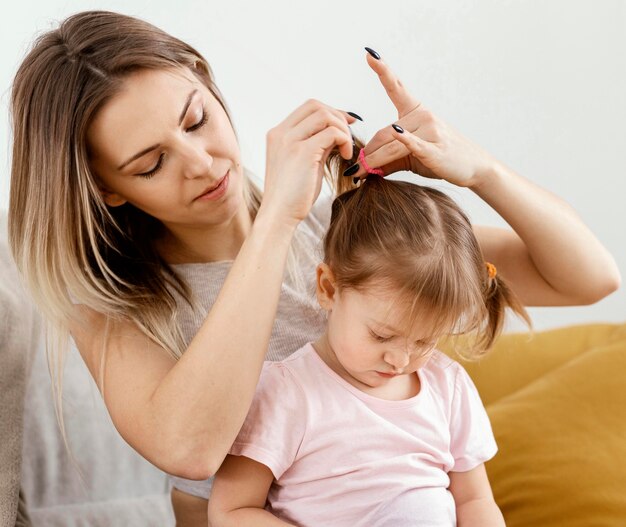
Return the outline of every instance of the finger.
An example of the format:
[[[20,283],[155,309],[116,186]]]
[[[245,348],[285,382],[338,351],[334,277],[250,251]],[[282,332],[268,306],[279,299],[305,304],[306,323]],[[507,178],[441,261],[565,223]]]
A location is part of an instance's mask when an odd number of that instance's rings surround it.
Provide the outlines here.
[[[341,156],[345,159],[351,159],[353,155],[353,148],[354,138],[347,121],[355,122],[356,118],[348,113],[322,104],[318,109],[298,123],[290,130],[286,134],[291,140],[298,141],[303,141],[314,135],[328,126],[334,126],[339,128],[345,132],[350,138],[350,147],[342,146],[339,151]]]
[[[377,132],[364,147],[365,167],[361,159],[356,161],[357,167],[357,171],[350,171],[347,175],[354,177],[364,177],[368,174],[367,167],[372,168],[377,168],[387,163],[390,155],[398,157],[409,155],[407,151],[399,147],[391,131],[390,127],[386,126]],[[395,142],[396,146],[388,146]],[[346,170],[348,171],[353,167],[350,167]],[[355,157],[358,153],[359,152],[355,152]]]
[[[352,138],[351,134],[347,133],[343,130],[335,126],[328,126],[306,140],[305,143],[311,146],[322,153],[320,159],[325,160],[326,152],[333,149],[334,147],[338,147],[340,154],[346,159],[350,159],[350,155],[352,151]]]
[[[390,141],[379,148],[375,151],[369,154],[364,149],[364,157],[357,160],[358,170],[353,173],[349,173],[350,167],[345,171],[352,177],[364,178],[369,174],[368,169],[377,169],[395,160],[405,157],[409,154],[409,150],[400,142],[392,138]]]
[[[341,111],[327,105],[315,99],[309,99],[297,108],[282,121],[278,126],[287,129],[293,128],[308,117],[314,113],[325,109],[336,114],[346,120],[350,124],[354,123],[357,119],[352,115],[347,112]]]
[[[360,163],[358,171],[352,176],[362,178],[368,175],[367,167],[374,168],[393,166],[395,162],[409,155],[413,156],[425,166],[429,165],[428,160],[432,158],[435,151],[435,146],[431,143],[399,127],[396,129],[389,127],[389,134],[393,139],[370,154],[364,152],[365,166]],[[400,170],[404,163],[396,163]]]
[[[432,160],[433,156],[436,152],[436,146],[432,143],[414,134],[404,130],[403,128],[397,125],[391,125],[392,133],[397,143],[401,144],[408,152],[425,166],[429,166],[428,159]],[[393,144],[388,147],[391,149]]]
[[[337,119],[334,125],[346,133],[346,134],[349,139],[349,144],[344,146],[343,144],[339,145],[339,154],[345,159],[350,160],[354,154],[354,143],[355,139],[348,123],[353,124],[357,119],[362,120],[357,114],[352,115],[348,112],[342,111],[331,107],[327,107],[331,114],[337,117]]]
[[[411,130],[411,134],[421,138],[431,140],[436,139],[433,130],[436,123],[433,114],[424,107],[424,104],[407,114],[401,119],[398,120],[396,124]],[[385,147],[396,140],[396,135],[391,126],[386,126],[377,132],[367,143],[364,148],[368,161],[377,150]],[[388,150],[383,150],[382,157],[386,157]],[[426,135],[431,137],[423,137]],[[373,159],[377,159],[376,155]]]
[[[292,140],[299,141],[305,140],[329,126],[334,126],[342,130],[348,135],[352,137],[351,131],[343,116],[338,112],[334,113],[326,109],[322,109],[311,114],[293,128],[288,135]]]
[[[291,128],[295,126],[310,115],[326,106],[321,102],[314,99],[309,99],[299,106],[284,119],[279,126],[284,126],[288,128]]]
[[[382,60],[377,60],[368,53],[367,58],[368,65],[378,74],[381,83],[398,112],[399,118],[419,106],[420,102],[414,97],[408,91],[400,80]]]

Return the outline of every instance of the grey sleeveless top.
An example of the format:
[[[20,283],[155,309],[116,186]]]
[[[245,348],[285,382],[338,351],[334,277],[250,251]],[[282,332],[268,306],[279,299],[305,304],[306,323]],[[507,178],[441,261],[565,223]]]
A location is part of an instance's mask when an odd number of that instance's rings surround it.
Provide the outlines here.
[[[315,285],[316,267],[322,260],[322,241],[329,223],[332,197],[324,194],[317,199],[308,216],[299,224],[292,245],[292,250],[298,265],[299,281],[286,272],[283,280],[279,302],[266,356],[266,360],[279,361],[285,358],[308,342],[315,340],[321,335],[325,327],[325,314],[318,305],[315,295]],[[186,344],[191,341],[204,321],[220,290],[232,265],[232,261],[173,265],[174,270],[189,284],[201,309],[195,311],[185,302],[180,302],[179,320]],[[183,492],[208,499],[213,480],[196,481],[170,476],[172,485]]]

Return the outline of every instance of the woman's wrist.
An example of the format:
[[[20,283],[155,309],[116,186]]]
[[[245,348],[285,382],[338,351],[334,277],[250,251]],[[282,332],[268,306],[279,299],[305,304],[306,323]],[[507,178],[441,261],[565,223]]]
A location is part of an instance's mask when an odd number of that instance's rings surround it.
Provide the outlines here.
[[[503,179],[509,177],[511,174],[511,170],[494,158],[485,167],[485,168],[476,173],[472,179],[472,181],[467,187],[483,198],[499,185]]]
[[[281,240],[286,240],[290,243],[292,237],[298,225],[299,221],[295,220],[286,219],[284,215],[263,207],[262,204],[258,211],[253,224],[253,233],[257,233],[264,238],[268,237],[273,238],[277,243]]]

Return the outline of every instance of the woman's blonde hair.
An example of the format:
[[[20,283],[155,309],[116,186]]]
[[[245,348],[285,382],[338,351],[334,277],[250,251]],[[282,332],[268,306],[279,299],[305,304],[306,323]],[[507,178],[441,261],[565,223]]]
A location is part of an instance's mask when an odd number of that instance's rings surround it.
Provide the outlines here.
[[[525,309],[500,275],[491,276],[468,218],[454,201],[440,190],[370,174],[360,185],[341,175],[351,161],[345,161],[335,151],[328,161],[338,195],[332,206],[330,226],[324,241],[324,259],[332,271],[338,288],[365,291],[377,287],[399,294],[407,305],[407,327],[411,327],[424,313],[435,319],[428,324],[434,336],[470,334],[474,337],[455,350],[466,359],[478,358],[489,349],[502,329],[506,308],[510,308],[531,327],[531,321]],[[355,154],[362,146],[362,142],[355,140]]]
[[[83,304],[107,316],[107,321],[131,320],[152,340],[174,357],[180,357],[187,347],[179,325],[176,293],[193,306],[197,306],[190,288],[161,257],[152,243],[163,227],[159,221],[129,204],[116,208],[107,208],[90,165],[86,134],[95,114],[118,93],[129,74],[144,69],[187,69],[207,87],[228,114],[224,100],[215,84],[209,64],[201,54],[189,45],[140,19],[105,11],[87,11],[68,17],[58,27],[39,36],[17,71],[12,88],[11,103],[13,142],[9,212],[9,241],[17,267],[46,321],[47,350],[59,413],[63,363],[69,340],[70,323],[77,320],[75,304]],[[243,196],[253,219],[260,205],[261,193],[246,171]],[[105,335],[102,353],[101,373],[107,339]]]

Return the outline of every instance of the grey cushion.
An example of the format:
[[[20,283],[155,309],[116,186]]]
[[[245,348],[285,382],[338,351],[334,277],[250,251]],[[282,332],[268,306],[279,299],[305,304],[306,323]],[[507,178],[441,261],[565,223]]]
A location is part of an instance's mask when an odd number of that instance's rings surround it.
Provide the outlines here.
[[[97,387],[76,348],[72,347],[66,359],[63,390],[63,408],[69,453],[64,444],[55,416],[50,377],[43,348],[36,354],[26,394],[24,417],[24,431],[22,481],[33,524],[67,527],[83,525],[96,526],[124,525],[141,526],[174,524],[169,498],[169,485],[165,474],[150,464],[125,443],[112,424]]]
[[[63,385],[63,407],[67,438],[71,455],[67,451],[57,422],[39,318],[19,285],[19,280],[6,243],[6,213],[0,212],[0,359],[0,423],[0,527],[13,526],[16,520],[20,483],[33,524],[37,526],[107,526],[120,525],[137,527],[175,525],[169,497],[169,485],[165,474],[150,464],[125,443],[114,428],[95,384],[77,350],[73,345],[66,360]]]
[[[20,284],[19,277],[8,248],[6,214],[0,211],[0,424],[0,526],[14,526],[17,522],[20,499],[20,482],[23,406],[29,368],[39,340],[40,330],[39,320]],[[21,510],[18,521],[22,524],[28,524],[27,518]]]

